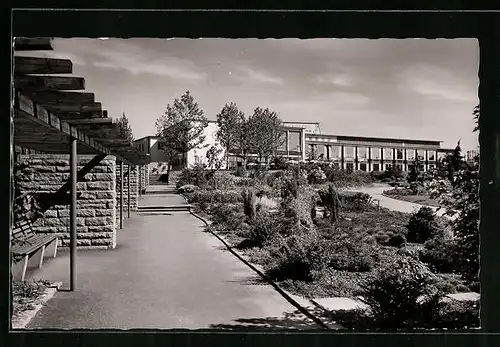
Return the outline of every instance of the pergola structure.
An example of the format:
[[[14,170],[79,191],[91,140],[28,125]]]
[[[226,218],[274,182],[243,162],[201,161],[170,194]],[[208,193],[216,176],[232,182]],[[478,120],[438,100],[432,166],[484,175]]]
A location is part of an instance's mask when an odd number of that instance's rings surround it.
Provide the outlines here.
[[[13,72],[14,95],[13,122],[13,145],[45,153],[70,154],[70,178],[51,198],[51,202],[42,205],[42,211],[51,207],[50,203],[62,200],[70,204],[70,290],[74,290],[76,283],[76,252],[77,238],[76,215],[76,201],[77,193],[76,184],[108,155],[114,155],[120,163],[121,172],[120,191],[120,229],[123,222],[123,166],[125,162],[129,166],[142,165],[149,163],[149,157],[140,153],[136,147],[124,137],[119,128],[106,113],[100,102],[96,102],[94,94],[80,91],[85,89],[84,77],[58,76],[58,74],[72,74],[72,61],[65,59],[57,59],[38,57],[15,56]],[[51,38],[15,38],[14,43],[14,51],[34,51],[53,50]],[[77,154],[95,155],[84,167],[77,171]],[[128,184],[128,214],[130,218],[130,178]]]

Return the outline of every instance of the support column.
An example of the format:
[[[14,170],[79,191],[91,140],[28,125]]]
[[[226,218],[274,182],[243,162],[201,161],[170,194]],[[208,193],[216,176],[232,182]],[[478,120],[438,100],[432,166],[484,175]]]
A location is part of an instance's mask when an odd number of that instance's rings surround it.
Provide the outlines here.
[[[372,170],[372,164],[371,153],[372,148],[370,147],[368,147],[368,159],[367,168],[368,172],[371,172]]]
[[[77,238],[76,208],[77,208],[77,138],[71,138],[70,155],[70,225],[70,291],[74,291],[76,286],[76,260]]]
[[[286,154],[288,158],[289,155],[289,132],[287,129],[286,134]]]
[[[127,192],[128,196],[127,203],[127,217],[130,218],[131,200],[130,202],[131,196],[130,198],[131,188],[131,168],[132,168],[130,164],[127,165],[128,173],[127,178],[128,176],[127,185]]]
[[[123,169],[124,171],[124,166],[122,161],[120,161],[120,229],[123,229],[123,180],[124,176]]]

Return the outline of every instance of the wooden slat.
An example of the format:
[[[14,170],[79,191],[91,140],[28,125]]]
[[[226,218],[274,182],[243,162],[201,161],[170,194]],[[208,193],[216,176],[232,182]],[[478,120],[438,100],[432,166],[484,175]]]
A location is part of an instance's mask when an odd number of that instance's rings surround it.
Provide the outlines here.
[[[95,103],[95,97],[94,93],[82,92],[60,91],[36,91],[27,93],[30,98],[35,102],[47,105],[56,104],[80,104]]]
[[[81,128],[85,125],[92,124],[111,124],[113,119],[109,118],[90,118],[88,119],[67,119],[66,121],[70,124],[74,125],[80,128]]]
[[[31,76],[28,75],[24,76],[14,76],[14,84],[15,88],[31,90],[51,90],[55,91],[60,90],[81,90],[85,89],[85,82],[84,78],[78,77],[71,77],[49,76]]]
[[[14,74],[45,74],[72,73],[73,68],[71,60],[65,59],[42,58],[40,57],[28,57],[16,56],[14,63]]]
[[[14,39],[14,49],[17,51],[23,51],[44,50],[53,50],[51,38],[23,38],[19,37]]]
[[[98,102],[91,103],[83,103],[78,104],[76,103],[70,104],[62,103],[54,104],[50,104],[40,103],[49,111],[55,113],[82,113],[89,112],[87,113],[98,112],[102,112],[102,104]]]
[[[98,119],[103,117],[103,113],[101,112],[83,112],[79,113],[71,112],[73,113],[55,112],[50,112],[56,115],[62,120],[67,120],[65,121],[76,119]]]

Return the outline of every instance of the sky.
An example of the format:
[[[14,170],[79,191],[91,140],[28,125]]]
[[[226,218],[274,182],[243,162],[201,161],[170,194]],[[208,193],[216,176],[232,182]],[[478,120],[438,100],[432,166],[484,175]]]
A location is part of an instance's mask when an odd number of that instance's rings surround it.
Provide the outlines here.
[[[463,150],[478,147],[477,133],[473,133],[472,109],[478,104],[478,75],[479,53],[477,39],[434,40],[422,39],[250,39],[145,39],[54,39],[54,51],[31,53],[36,56],[67,58],[73,60],[73,75],[85,78],[87,91],[95,93],[97,102],[102,102],[110,117],[117,118],[125,111],[136,139],[155,134],[155,120],[163,114],[167,106],[189,89],[208,119],[213,120],[226,103],[234,102],[249,117],[258,106],[277,112],[283,121],[320,122],[324,134],[440,140],[443,148],[453,148],[460,138]]]

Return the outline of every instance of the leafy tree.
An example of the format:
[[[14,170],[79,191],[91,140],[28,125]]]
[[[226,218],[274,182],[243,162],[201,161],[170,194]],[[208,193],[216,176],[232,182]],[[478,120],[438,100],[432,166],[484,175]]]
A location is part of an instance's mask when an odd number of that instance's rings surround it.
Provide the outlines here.
[[[437,198],[445,210],[445,214],[454,217],[450,222],[458,255],[455,260],[457,271],[470,281],[477,281],[479,268],[479,211],[480,207],[479,194],[479,158],[475,157],[472,164],[466,163],[463,159],[460,152],[460,142],[449,160],[449,166],[451,169],[446,180],[437,178],[433,181],[431,186],[432,190],[431,198]],[[477,125],[473,131],[478,130]]]
[[[208,168],[212,169],[213,170],[219,170],[222,166],[224,161],[220,158],[220,154],[224,151],[222,149],[212,145],[208,150],[206,154],[207,161],[208,163]]]
[[[254,114],[248,120],[248,132],[251,148],[259,157],[259,163],[264,157],[265,161],[266,169],[268,168],[269,158],[274,155],[280,146],[284,143],[285,139],[284,133],[282,129],[282,122],[277,113],[269,110],[268,108],[264,109],[258,107],[254,110]]]
[[[479,130],[479,126],[480,110],[480,105],[476,105],[473,110],[473,118],[475,122],[474,132]]]
[[[225,105],[221,111],[217,116],[217,121],[218,129],[216,133],[216,137],[224,147],[226,151],[226,163],[228,169],[229,167],[229,156],[230,150],[234,148],[236,144],[240,142],[240,135],[241,128],[245,121],[245,117],[243,112],[238,109],[235,103],[231,103]]]
[[[180,155],[184,155],[189,151],[200,146],[205,140],[204,130],[208,126],[208,122],[203,112],[188,90],[179,99],[177,97],[172,104],[168,104],[164,113],[156,122],[157,135],[164,145],[163,150],[167,155],[168,159],[167,177],[166,179],[168,183],[173,160]]]
[[[128,119],[125,114],[124,112],[121,117],[115,120],[115,124],[119,127],[121,137],[127,140],[131,143],[134,141],[134,138],[131,126],[130,127]]]

